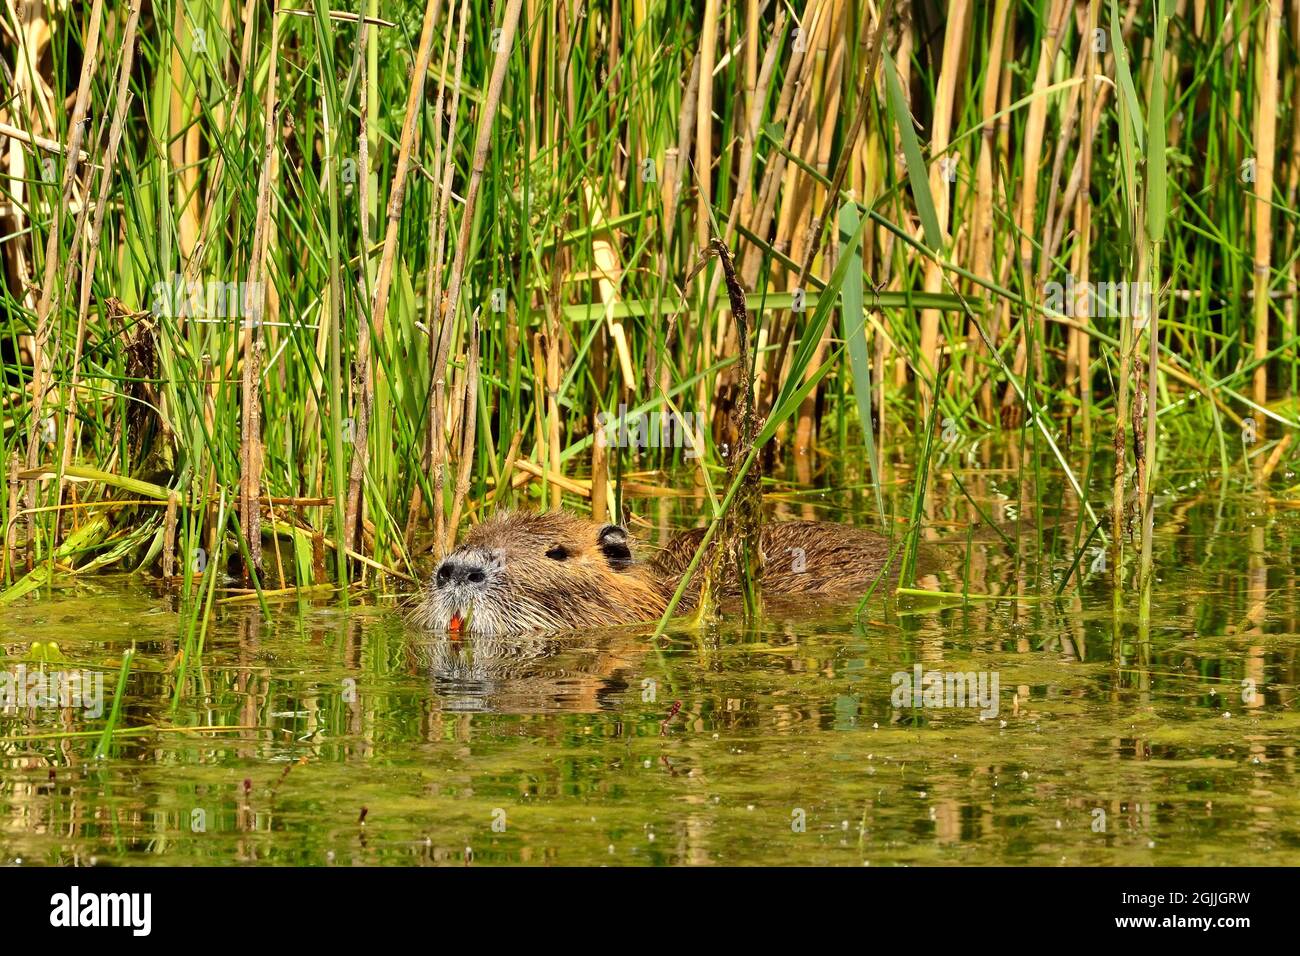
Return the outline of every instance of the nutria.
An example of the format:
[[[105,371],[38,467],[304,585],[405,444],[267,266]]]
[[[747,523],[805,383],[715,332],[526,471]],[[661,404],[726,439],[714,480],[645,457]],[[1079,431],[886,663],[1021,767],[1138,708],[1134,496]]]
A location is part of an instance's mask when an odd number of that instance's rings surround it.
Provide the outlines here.
[[[675,535],[662,550],[639,546],[620,525],[599,523],[562,512],[534,513],[516,511],[500,513],[471,530],[464,542],[441,561],[428,588],[420,596],[413,621],[428,629],[499,635],[620,625],[654,620],[662,616],[705,532],[702,527]],[[760,538],[762,592],[779,595],[857,595],[865,593],[881,574],[890,553],[889,539],[867,530],[831,523],[808,521],[777,521],[763,525]],[[677,611],[690,612],[699,596],[693,580]],[[723,595],[737,591],[736,582],[722,580]]]

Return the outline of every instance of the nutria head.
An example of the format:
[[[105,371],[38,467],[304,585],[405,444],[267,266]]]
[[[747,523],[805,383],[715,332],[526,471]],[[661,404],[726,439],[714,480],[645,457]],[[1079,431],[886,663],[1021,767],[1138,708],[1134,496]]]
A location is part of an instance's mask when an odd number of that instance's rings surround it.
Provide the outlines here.
[[[462,544],[444,558],[422,596],[414,616],[416,623],[429,629],[500,635],[624,624],[652,619],[662,613],[668,602],[662,577],[649,565],[637,560],[633,552],[634,543],[622,526],[595,522],[564,513],[502,512],[471,530]]]

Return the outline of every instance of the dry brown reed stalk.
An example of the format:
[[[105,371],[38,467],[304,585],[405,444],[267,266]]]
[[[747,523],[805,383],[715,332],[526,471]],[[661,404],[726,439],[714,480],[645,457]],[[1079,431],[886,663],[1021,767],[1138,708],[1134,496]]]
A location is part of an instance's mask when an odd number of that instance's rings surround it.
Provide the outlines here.
[[[680,108],[676,146],[666,150],[661,200],[663,204],[663,243],[659,258],[661,274],[666,273],[669,253],[675,234],[678,203],[686,169],[690,164],[683,159],[690,155],[695,123],[695,111],[698,104],[698,91],[701,61],[698,54],[692,58],[692,65]]]
[[[264,288],[267,280],[266,252],[270,227],[271,188],[275,165],[273,161],[277,143],[277,110],[280,19],[277,15],[279,0],[272,0],[272,29],[264,114],[263,164],[259,177],[258,199],[242,322],[243,365],[242,370],[242,412],[240,422],[240,496],[239,515],[248,555],[244,573],[246,580],[261,569],[261,516],[260,491],[263,457],[261,434],[261,372],[264,348],[261,331],[265,302]]]
[[[1287,185],[1285,195],[1286,207],[1295,210],[1300,203],[1300,109],[1292,109],[1291,137],[1287,154],[1291,158],[1287,165]],[[1294,339],[1300,331],[1300,260],[1296,260],[1287,268],[1285,315],[1286,319],[1284,335],[1289,339]],[[1294,249],[1298,230],[1295,216],[1287,216],[1285,220],[1285,231],[1284,248]],[[1291,19],[1289,25],[1291,36],[1300,36],[1300,4],[1292,3],[1291,8]]]
[[[226,168],[224,151],[215,149],[212,169],[203,201],[203,218],[197,234],[198,240],[185,264],[183,288],[189,290],[199,274],[210,242],[214,225],[218,221],[215,215],[217,206],[216,201]],[[233,94],[229,101],[237,107],[230,109],[224,125],[218,135],[223,138],[234,139],[234,127],[239,111],[237,106],[242,100],[244,87],[252,60],[252,51],[256,20],[253,14],[254,0],[246,0],[243,10],[243,32]]]
[[[162,572],[164,580],[169,580],[173,577],[175,568],[175,548],[178,510],[180,502],[180,495],[174,492],[168,495],[164,523],[163,542]]]
[[[515,432],[509,447],[500,473],[496,478],[496,488],[485,496],[483,506],[493,502],[500,503],[498,492],[504,488],[506,495],[506,505],[510,504],[513,473],[519,458],[519,451],[524,435],[524,429]]]
[[[363,315],[359,322],[357,351],[355,360],[357,373],[353,430],[353,452],[348,485],[344,540],[350,548],[359,547],[362,484],[368,456],[368,427],[376,388],[383,375],[382,364],[374,362],[371,353],[371,328],[377,345],[382,344],[394,263],[396,259],[401,218],[406,192],[406,184],[420,116],[423,90],[429,67],[434,29],[440,7],[440,0],[427,0],[422,28],[409,87],[397,157],[390,189],[385,236],[368,323]],[[361,136],[362,166],[360,179],[363,186],[369,182],[367,137]],[[362,123],[364,128],[368,113],[365,104],[371,79],[368,59],[362,91]],[[363,236],[368,236],[368,203],[362,200]],[[359,29],[358,48],[364,47],[366,26],[364,22]],[[363,249],[369,246],[368,238],[363,243]]]
[[[701,250],[707,247],[710,240],[709,232],[712,171],[714,161],[712,128],[713,120],[712,97],[720,17],[720,0],[705,0],[699,45],[700,78],[697,92],[694,172],[697,185],[696,228],[696,244]]]
[[[1015,61],[1015,22],[1008,16],[1005,26],[1002,60],[1004,64],[998,86],[998,108],[997,133],[994,140],[995,152],[993,167],[996,173],[992,184],[1001,205],[1012,210],[1015,200],[1015,188],[1000,175],[1011,168],[1011,136],[1012,118],[1010,112],[1014,76],[1012,65]],[[990,347],[997,349],[1010,333],[1012,328],[1010,304],[1004,297],[995,302],[995,316],[989,327]],[[985,376],[980,401],[986,420],[994,421],[995,413],[994,381],[992,376]],[[1014,248],[1002,248],[999,243],[998,283],[1006,288],[1015,258]]]
[[[132,0],[124,32],[115,99],[115,107],[106,151],[100,176],[98,195],[86,247],[86,263],[81,275],[77,327],[65,409],[63,440],[59,471],[61,476],[71,461],[74,445],[74,435],[78,432],[76,413],[80,366],[85,342],[90,300],[104,215],[106,210],[126,113],[131,97],[128,85],[134,59],[136,33],[142,0]],[[60,479],[60,498],[63,483]]]
[[[86,132],[91,86],[98,60],[103,8],[103,0],[94,0],[85,42],[80,77],[69,125],[69,138],[65,150],[65,163],[58,202],[52,204],[52,219],[47,237],[42,287],[37,307],[37,326],[32,348],[31,399],[27,441],[27,468],[34,469],[38,463],[44,427],[43,416],[48,359],[46,349],[52,330],[51,314],[56,307],[63,290],[56,288],[63,218],[67,213],[80,165],[76,158],[81,155],[81,144]],[[38,482],[34,480],[27,484],[28,529],[27,544],[27,559],[29,567],[34,564],[36,541],[36,513]]]
[[[610,237],[600,232],[607,220],[599,198],[591,184],[587,183],[584,187],[589,222],[592,230],[591,249],[592,261],[599,297],[605,307],[603,319],[608,333],[614,344],[623,378],[623,389],[633,394],[637,393],[637,379],[624,325],[614,317],[614,307],[619,299],[619,288],[624,277],[624,272],[618,262],[616,246]]]
[[[433,251],[433,260],[426,269],[424,289],[424,328],[429,340],[429,359],[431,364],[436,356],[437,338],[434,330],[441,327],[434,321],[435,311],[441,301],[442,246],[445,235],[445,220],[450,191],[450,169],[444,161],[443,124],[446,83],[445,65],[449,62],[453,31],[449,28],[444,31],[441,63],[443,67],[438,74],[438,91],[435,99],[433,140],[434,148],[431,169],[438,174],[433,205],[429,215],[427,248]],[[412,493],[404,537],[409,549],[423,512],[423,488],[417,483]],[[434,444],[433,421],[430,415],[423,441],[423,456],[427,467],[431,464]],[[462,0],[460,22],[461,45],[458,49],[454,97],[459,91],[459,72],[462,65],[466,2]],[[535,154],[535,141],[530,147],[530,156]],[[449,26],[454,4],[449,9]],[[457,104],[452,103],[453,117]]]
[[[720,0],[705,0],[697,57],[699,72],[695,111],[694,160],[691,169],[696,186],[695,247],[704,251],[710,242],[711,230],[712,169],[715,161],[713,149],[713,115],[712,98],[719,32]],[[710,329],[703,323],[699,324],[700,362],[705,366],[712,364],[714,347]],[[696,402],[699,408],[707,407],[710,393],[703,379],[696,389]],[[695,330],[691,327],[687,348],[693,352]]]
[[[795,29],[800,31],[800,42],[792,43],[792,51],[778,103],[772,114],[772,122],[785,128],[781,148],[767,160],[752,217],[746,225],[749,232],[760,237],[767,237],[775,207],[778,187],[783,178],[787,163],[786,156],[794,147],[796,135],[800,128],[797,121],[808,79],[808,37],[814,33],[821,6],[818,0],[808,0],[802,19],[798,21]],[[762,250],[755,243],[747,246],[741,262],[740,279],[743,288],[754,288],[762,262]]]
[[[610,98],[605,111],[605,129],[613,128],[623,122],[620,101],[626,98],[623,86],[627,70],[610,70],[606,78],[606,89]],[[607,63],[616,64],[623,55],[622,40],[622,4],[617,2],[613,6],[605,31],[605,48],[603,52]],[[627,147],[616,151],[610,156],[606,171],[615,183],[626,182],[631,153]],[[619,189],[611,189],[606,199],[611,215],[616,217],[621,214],[622,195]],[[629,148],[634,145],[638,128],[635,113],[628,115],[626,126],[628,138],[625,142]]]
[[[1254,336],[1253,347],[1254,359],[1258,362],[1253,375],[1253,399],[1260,407],[1266,403],[1268,386],[1266,357],[1269,350],[1269,275],[1271,270],[1272,230],[1271,206],[1274,181],[1274,160],[1278,95],[1279,39],[1282,16],[1281,0],[1268,0],[1268,15],[1260,17],[1259,27],[1264,54],[1257,80],[1256,120],[1254,134],[1255,173],[1254,194],[1254,228],[1253,282],[1254,298],[1252,319]],[[1257,416],[1257,435],[1262,438],[1265,426],[1264,416]]]
[[[519,474],[514,475],[511,481],[512,488],[518,488],[534,480],[544,480],[550,485],[558,486],[563,490],[581,497],[590,497],[592,493],[591,482],[587,480],[572,478],[556,473],[525,458],[517,458],[514,464]]]
[[[976,174],[974,218],[971,234],[971,270],[976,277],[988,280],[993,278],[992,246],[993,241],[994,159],[996,149],[997,115],[1004,71],[1004,43],[1007,38],[1007,23],[1010,0],[996,0],[991,25],[991,42],[981,95],[981,132]],[[967,386],[973,386],[976,376],[976,362],[983,350],[983,342],[975,323],[968,325],[967,358],[964,369]],[[986,379],[980,394],[980,411],[986,420],[992,416],[991,392]],[[984,293],[985,314],[996,314],[1000,310],[991,293]],[[995,322],[989,330],[996,345],[997,327]]]
[[[756,111],[761,115],[760,96],[765,96],[769,82],[760,78],[759,56],[760,0],[745,0],[744,61],[745,92],[744,107],[737,115],[752,118]],[[740,214],[747,217],[752,208],[753,196],[749,176],[739,176],[738,181],[738,197],[740,201]],[[769,36],[768,49],[773,51],[783,34],[786,11],[784,7],[779,7]],[[748,130],[751,124],[747,123],[744,130]],[[750,146],[752,151],[752,136]]]
[[[561,413],[559,403],[559,391],[561,375],[560,323],[558,313],[560,303],[557,295],[553,296],[547,316],[546,328],[542,338],[546,404],[546,454],[551,474],[561,475]],[[550,487],[550,508],[557,511],[562,506],[562,494],[558,484]]]
[[[1080,149],[1076,154],[1066,186],[1059,204],[1060,210],[1074,207],[1079,192],[1087,181],[1083,175],[1084,149]],[[1091,126],[1094,130],[1101,122],[1107,98],[1113,87],[1107,83],[1091,90],[1093,101]],[[1062,242],[1069,222],[1065,216],[1056,217],[1056,224],[1046,242],[1047,259],[1054,258]],[[1122,31],[1127,35],[1137,10],[1137,0],[1131,1]],[[1104,59],[1104,74],[1112,69],[1113,51],[1108,51]],[[1166,53],[1166,65],[1172,64],[1174,55],[1172,50]],[[1097,64],[1095,55],[1090,42],[1088,53],[1093,57],[1094,71]],[[1071,87],[1071,98],[1080,92],[1076,87]],[[1091,142],[1086,152],[1091,163]],[[1059,207],[1053,201],[1049,206],[1052,211]],[[1076,75],[1083,79],[1083,72],[1076,68]],[[1070,126],[1072,130],[1075,118],[1070,116]]]
[[[962,65],[962,52],[966,44],[971,6],[964,0],[952,0],[948,6],[942,59],[935,92],[929,149],[932,159],[929,180],[942,240],[946,245],[950,230],[949,219],[951,182],[956,180],[955,169],[956,154],[947,155],[957,84]],[[918,392],[922,399],[920,414],[925,415],[931,396],[931,380],[938,375],[941,347],[939,310],[928,309],[921,312],[920,362]],[[928,293],[940,292],[945,282],[942,267],[934,258],[926,261],[923,276],[923,290]]]
[[[1288,432],[1277,442],[1273,450],[1258,470],[1257,479],[1260,485],[1265,485],[1270,479],[1292,443],[1294,438],[1294,433]]]
[[[186,49],[182,45],[186,39],[192,44],[195,36],[184,4],[175,4],[171,27],[170,88],[168,146],[167,154],[171,167],[168,171],[169,185],[178,193],[174,208],[178,210],[177,239],[180,253],[183,259],[191,254],[198,237],[199,227],[198,207],[199,147],[200,126],[195,122],[197,111],[197,91],[185,64]]]
[[[906,96],[911,89],[913,41],[912,14],[910,7],[900,9],[896,27],[898,36],[894,59],[900,86]],[[903,271],[898,256],[897,241],[891,232],[886,232],[879,261],[891,276],[886,287],[895,291],[901,288]],[[904,182],[908,176],[900,136],[896,122],[890,132],[890,155],[894,162],[893,176],[896,182]],[[889,349],[888,361],[892,371],[892,387],[900,393],[907,385],[907,357],[901,349]],[[907,205],[901,192],[896,190],[892,207],[896,223],[900,224],[909,234],[918,235],[920,228]],[[882,441],[882,458],[887,447]]]
[[[443,465],[446,459],[446,440],[445,431],[446,397],[445,368],[438,364],[444,335],[450,337],[452,329],[447,320],[447,296],[442,286],[446,236],[453,179],[455,170],[452,138],[458,117],[466,38],[467,0],[462,0],[460,7],[457,48],[447,128],[449,132],[444,156],[440,125],[437,157],[442,169],[438,193],[433,260],[429,268],[432,278],[432,292],[426,304],[430,368],[435,370],[431,376],[429,400],[429,428],[427,454],[435,479],[435,495],[434,510],[437,528],[436,541],[442,540],[445,513],[442,499]],[[437,116],[439,124],[442,120],[441,88]],[[432,322],[431,312],[437,309],[437,323]]]
[[[64,155],[66,151],[63,143],[39,135],[33,134],[4,122],[0,122],[0,136],[9,139],[34,146],[42,150],[59,155]],[[87,163],[91,157],[83,148],[77,156],[80,163]]]
[[[9,76],[13,88],[7,92],[7,101],[0,109],[0,118],[8,116],[20,117],[32,126],[32,131],[20,130],[7,123],[0,123],[0,134],[8,138],[6,164],[10,176],[7,186],[10,201],[4,211],[9,236],[25,235],[29,227],[28,209],[30,192],[26,182],[29,168],[26,153],[18,143],[29,142],[49,152],[64,155],[64,144],[37,134],[37,130],[56,131],[49,102],[50,93],[38,68],[53,35],[42,4],[21,4],[16,11],[9,3],[10,22],[15,29],[17,43]],[[34,267],[30,260],[28,243],[5,242],[0,247],[11,262],[23,308],[30,312],[36,309],[36,291],[32,279]],[[3,538],[7,540],[17,527],[12,520]],[[83,149],[77,153],[78,162],[87,162],[89,157]]]
[[[448,539],[444,544],[444,552],[452,547],[469,486],[474,457],[476,436],[480,343],[479,314],[477,308],[471,319],[469,334],[469,352],[467,357],[460,417],[461,437],[458,453],[458,471],[451,514],[448,523]]]
[[[756,73],[748,99],[749,105],[741,135],[740,161],[738,166],[736,194],[724,228],[722,240],[729,247],[735,236],[738,223],[747,219],[752,212],[754,201],[753,182],[753,164],[756,140],[761,126],[764,102],[754,90],[767,88],[780,50],[787,14],[783,7],[777,11],[760,70]],[[721,269],[713,272],[706,313],[711,316],[717,292],[722,283]],[[719,348],[730,350],[734,342],[734,325],[724,324],[729,331],[725,342],[719,341]],[[756,3],[752,5],[756,16]]]
[[[215,500],[216,480],[216,464],[213,456],[207,456],[206,468],[202,468],[203,473],[203,494],[208,503],[202,526],[207,529],[206,546],[208,554],[215,553],[217,513],[218,504]],[[202,403],[202,413],[204,434],[214,434],[215,420],[216,374],[212,357],[205,353],[201,359]]]
[[[540,42],[533,42],[527,46],[529,88],[533,90],[544,90],[542,67],[546,45]],[[543,124],[531,125],[528,147],[528,157],[530,162],[536,158],[540,141],[538,137],[544,133]],[[539,8],[542,0],[528,0],[524,15],[526,24],[539,24]],[[447,62],[447,48],[444,44],[443,64]],[[449,43],[451,31],[446,31],[446,38]],[[440,96],[442,88],[440,81]]]
[[[811,165],[815,163],[824,119],[820,107],[830,85],[830,36],[837,30],[843,9],[839,0],[826,0],[817,9],[810,25],[800,29],[797,41],[809,49],[803,64],[804,75],[790,114],[795,130],[791,148],[794,155]],[[816,186],[814,180],[796,163],[786,162],[782,178],[773,182],[780,182],[780,207],[773,244],[774,249],[798,262],[807,247],[807,226]],[[781,273],[786,268],[778,265],[776,272]]]
[[[71,290],[74,274],[85,271],[89,250],[87,240],[87,225],[90,221],[91,209],[92,204],[88,200],[94,172],[102,167],[87,164],[83,173],[74,186],[74,198],[68,210],[77,212],[72,231],[74,254],[67,256],[59,286],[60,296]],[[102,127],[91,136],[91,142],[97,143],[102,134]],[[56,338],[56,352],[59,344]]]
[[[1048,178],[1048,192],[1045,204],[1036,277],[1036,287],[1041,289],[1051,274],[1052,265],[1067,225],[1066,211],[1072,209],[1078,182],[1067,182],[1063,198],[1061,188],[1062,174],[1080,112],[1081,87],[1085,84],[1084,70],[1087,59],[1087,44],[1081,41],[1077,50],[1071,79],[1076,82],[1065,93],[1065,106],[1056,130],[1057,141],[1052,166]],[[1077,172],[1081,169],[1077,160],[1072,171]]]
[[[577,112],[577,85],[573,62],[573,51],[578,44],[574,37],[584,35],[586,23],[583,10],[579,0],[569,0],[568,4],[559,6],[559,19],[563,53],[559,61],[564,64],[564,82],[563,86],[565,117],[569,129],[575,125]],[[558,137],[563,127],[558,123],[559,115],[557,110],[556,116],[557,122],[551,130],[553,137]]]
[[[384,243],[376,284],[371,323],[374,327],[374,336],[377,342],[382,342],[385,329],[385,318],[398,242],[399,227],[406,194],[406,182],[410,167],[419,120],[424,82],[429,68],[434,26],[439,16],[440,0],[428,0],[405,110],[400,142],[386,213],[387,221]],[[375,375],[383,377],[382,367],[377,367]]]
[[[842,99],[843,62],[846,58],[848,35],[844,19],[849,14],[844,4],[835,2],[825,30],[818,37],[818,57],[820,101],[815,106],[816,114],[821,117],[820,125],[810,124],[815,140],[815,168],[820,175],[829,179],[829,162]],[[805,207],[797,217],[797,224],[807,221],[809,211],[814,211],[807,229],[794,235],[791,249],[792,257],[805,263],[798,284],[801,288],[812,273],[820,251],[824,224],[840,206],[839,188],[850,166],[861,126],[855,122],[851,126],[851,136],[842,144],[836,178],[829,188],[809,177],[805,179]],[[805,455],[812,450],[815,428],[814,417],[820,390],[818,385],[802,402],[797,414],[795,430],[795,455]],[[820,366],[833,335],[833,324],[827,323],[818,342],[810,370]],[[833,249],[823,270],[828,274],[833,266]],[[870,79],[864,75],[863,91]],[[830,38],[833,34],[837,39],[832,48]]]
[[[842,66],[846,38],[844,20],[846,9],[842,0],[829,0],[828,12],[815,32],[812,81],[809,92],[808,109],[801,118],[804,128],[804,139],[799,155],[821,176],[827,176],[835,124],[838,119],[838,104],[841,98]],[[812,250],[813,217],[824,202],[824,188],[810,173],[787,166],[787,172],[797,184],[791,203],[783,203],[783,216],[789,226],[778,235],[778,243],[783,236],[792,261],[802,261]]]
[[[375,320],[373,301],[369,321],[363,309],[358,309],[357,349],[354,354],[351,393],[353,398],[352,417],[348,420],[352,450],[345,495],[344,519],[341,537],[348,548],[361,548],[364,513],[361,488],[368,457],[368,428],[374,401],[375,378],[371,353],[371,338]],[[376,79],[366,48],[367,25],[363,19],[358,30],[354,50],[354,68],[359,67],[359,90],[357,196],[358,231],[360,235],[359,276],[363,289],[367,289],[372,275],[371,255],[373,198],[370,177],[370,90]],[[402,136],[411,127],[404,121]]]
[[[677,145],[667,151],[665,162],[665,178],[662,200],[664,204],[664,241],[659,259],[661,274],[668,274],[670,249],[676,233],[680,194],[691,164],[690,157],[694,139],[695,123],[701,67],[701,57],[698,52],[692,57],[690,75],[680,106]],[[682,351],[691,355],[697,324],[691,323],[686,326]],[[667,356],[660,356],[660,375],[669,373]],[[703,388],[697,391],[697,404],[703,400]]]
[[[1020,329],[1012,370],[1017,379],[1023,379],[1028,369],[1029,347],[1029,323],[1034,321],[1037,346],[1034,357],[1036,374],[1041,372],[1044,325],[1039,311],[1032,308],[1039,299],[1033,264],[1035,225],[1038,209],[1039,171],[1043,161],[1043,144],[1049,100],[1042,92],[1050,85],[1053,54],[1060,40],[1069,5],[1068,0],[1052,0],[1048,20],[1049,25],[1040,42],[1038,65],[1032,89],[1035,97],[1028,106],[1022,152],[1022,190],[1016,216],[1019,234],[1019,261],[1023,295],[1030,302],[1035,319],[1028,313],[1021,316]],[[1004,427],[1018,427],[1023,419],[1023,409],[1014,385],[1008,382],[1002,401],[1002,416]]]
[[[868,92],[872,89],[880,61],[880,56],[894,1],[886,0],[874,32],[862,79],[855,101],[856,114],[840,156],[834,176],[820,212],[813,221],[795,288],[803,288],[811,274],[814,261],[821,247],[826,223],[831,220],[839,204],[839,196],[854,156],[853,147],[862,131],[869,108]],[[780,384],[779,373],[785,362],[794,332],[794,312],[785,315],[784,325],[774,328],[772,338],[779,342],[774,358],[770,364],[756,362],[761,368],[770,369],[771,374],[765,377],[765,390],[759,398],[759,408],[771,408]],[[801,413],[798,447],[807,448],[811,435],[811,405],[805,404]],[[814,360],[806,374],[811,375],[821,362]],[[824,340],[818,347],[824,347]]]
[[[1082,121],[1080,132],[1080,173],[1083,186],[1078,189],[1074,206],[1074,228],[1077,239],[1073,268],[1077,277],[1079,295],[1072,305],[1074,316],[1087,326],[1090,315],[1090,305],[1087,301],[1087,291],[1089,287],[1092,221],[1092,205],[1091,194],[1093,145],[1096,127],[1094,113],[1095,86],[1094,81],[1097,67],[1096,46],[1093,41],[1099,22],[1101,0],[1088,0],[1083,32],[1086,55],[1084,70]],[[1092,438],[1091,338],[1081,330],[1071,330],[1070,339],[1080,407],[1083,447],[1090,449]],[[1071,371],[1067,369],[1067,382]]]
[[[755,146],[761,124],[764,102],[761,96],[750,96],[750,107],[741,136],[741,155],[738,169],[736,193],[724,229],[722,241],[729,248],[735,237],[738,224],[744,216],[746,207],[752,211],[754,201],[752,184]],[[787,15],[783,7],[777,13],[760,69],[753,82],[758,89],[767,89],[783,39]],[[735,324],[724,317],[718,322],[715,340],[716,350],[721,354],[736,354],[738,333]],[[725,409],[734,405],[738,376],[733,368],[720,376],[715,392],[716,406]],[[714,316],[716,296],[724,278],[720,269],[713,272],[707,297],[706,315]]]
[[[591,501],[591,516],[593,521],[604,522],[609,519],[608,472],[607,432],[593,418],[592,431],[593,437],[592,454]]]
[[[0,535],[3,545],[3,550],[0,554],[0,581],[8,582],[13,564],[13,555],[16,544],[21,484],[18,478],[20,467],[20,458],[15,450],[8,454],[5,464],[5,472],[8,496],[6,513],[9,517]]]

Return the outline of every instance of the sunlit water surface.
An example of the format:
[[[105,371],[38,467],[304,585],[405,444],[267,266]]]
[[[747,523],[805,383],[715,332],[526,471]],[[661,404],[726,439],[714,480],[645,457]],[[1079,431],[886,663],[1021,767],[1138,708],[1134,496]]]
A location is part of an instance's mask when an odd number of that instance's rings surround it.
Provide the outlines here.
[[[0,612],[0,652],[10,675],[53,640],[66,660],[46,669],[91,668],[104,675],[104,715],[54,706],[0,708],[0,860],[7,864],[873,864],[1300,864],[1300,823],[1296,560],[1300,513],[1282,503],[1196,493],[1162,503],[1151,633],[1138,632],[1136,602],[1125,601],[1117,635],[1109,585],[1091,550],[1079,562],[1085,585],[1055,600],[1055,586],[1072,563],[1077,514],[1068,512],[1014,549],[984,530],[967,543],[962,527],[972,512],[959,491],[939,483],[934,523],[953,558],[957,590],[1046,598],[995,602],[873,600],[858,618],[848,606],[772,607],[757,627],[730,619],[699,629],[678,625],[657,643],[647,628],[505,642],[435,640],[405,626],[398,597],[277,602],[268,621],[249,603],[222,604],[177,695],[178,599],[144,578],[89,576]],[[996,714],[978,706],[898,707],[899,676],[916,668],[997,678]],[[874,496],[842,489],[786,496],[777,511],[870,522]],[[635,501],[649,541],[696,512],[690,502]],[[124,650],[136,648],[108,754],[95,758]],[[1015,514],[997,478],[963,482],[996,521]]]

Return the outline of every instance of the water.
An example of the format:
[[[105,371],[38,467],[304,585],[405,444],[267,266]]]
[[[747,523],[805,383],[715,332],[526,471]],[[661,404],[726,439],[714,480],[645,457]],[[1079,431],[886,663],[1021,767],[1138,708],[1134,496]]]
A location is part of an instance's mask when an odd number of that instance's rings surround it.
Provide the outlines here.
[[[960,493],[941,483],[932,516],[955,555],[957,591],[1048,595],[1049,600],[969,603],[901,599],[869,604],[859,620],[844,606],[773,607],[761,625],[747,629],[733,619],[699,630],[677,626],[659,644],[637,629],[518,642],[436,641],[406,628],[394,597],[382,595],[345,610],[332,601],[279,601],[269,621],[246,603],[222,604],[175,710],[178,619],[176,598],[127,575],[89,577],[0,612],[0,649],[12,674],[35,645],[54,641],[67,661],[46,668],[94,668],[104,675],[105,715],[58,707],[0,709],[0,860],[28,864],[871,864],[1300,864],[1299,643],[1295,574],[1300,512],[1260,497],[1223,499],[1191,488],[1161,506],[1153,627],[1144,640],[1130,601],[1116,642],[1109,586],[1085,554],[1083,592],[1049,599],[1073,555],[1074,514],[1053,516],[1041,551],[1034,535],[1021,539],[1021,553],[981,534],[967,547],[961,528],[970,512]],[[934,670],[998,678],[997,714],[969,706],[895,707],[900,680]],[[789,514],[870,515],[872,501],[858,489],[785,496],[778,507]],[[94,759],[124,650],[136,647],[117,728],[107,757]],[[967,479],[967,489],[999,522],[1008,519],[1007,478]],[[694,504],[639,502],[659,525],[681,520]]]

